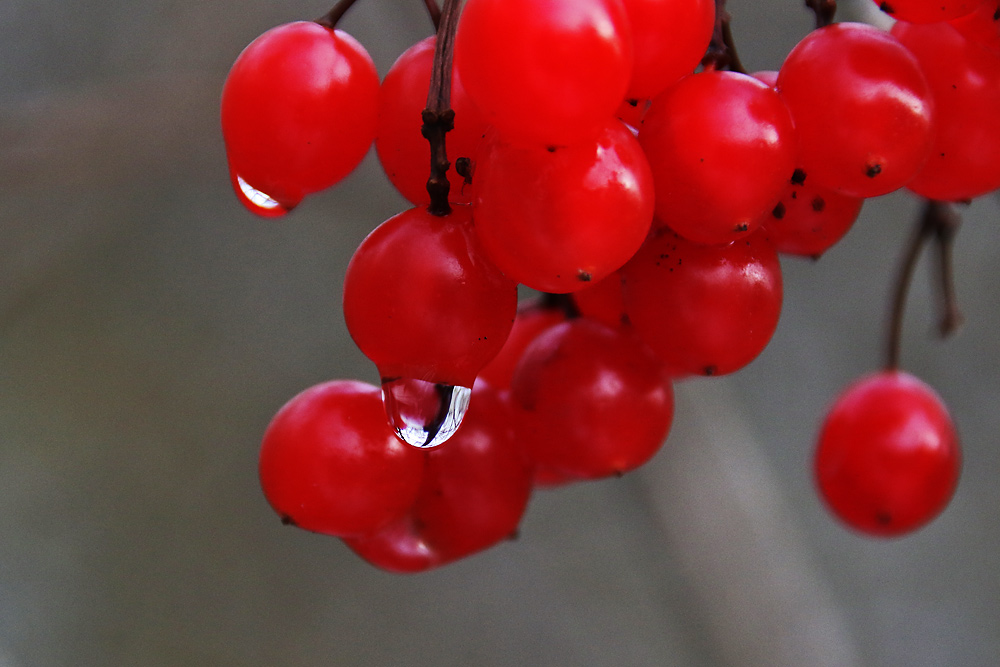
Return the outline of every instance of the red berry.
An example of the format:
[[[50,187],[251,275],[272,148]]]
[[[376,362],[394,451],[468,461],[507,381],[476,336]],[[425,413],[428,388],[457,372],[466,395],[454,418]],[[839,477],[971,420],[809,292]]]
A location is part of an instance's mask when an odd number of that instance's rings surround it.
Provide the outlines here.
[[[441,217],[430,214],[423,208],[413,208],[384,222],[363,241],[348,264],[344,285],[344,315],[350,334],[363,353],[376,364],[382,378],[409,378],[470,388],[478,372],[500,351],[514,321],[517,305],[517,286],[505,277],[484,256],[472,227],[468,207],[456,206],[450,215]]]
[[[544,298],[522,302],[519,306],[513,327],[501,351],[482,369],[477,378],[477,382],[484,381],[498,389],[504,390],[509,388],[513,372],[525,349],[539,334],[549,328],[566,320],[566,315],[563,309],[548,304]]]
[[[890,537],[912,532],[928,523],[946,507],[956,488],[961,466],[959,442],[946,408],[932,389],[917,378],[900,371],[883,371],[861,379],[847,388],[832,406],[821,429],[815,463],[816,480],[822,497],[832,512],[853,529],[875,536]]]
[[[422,572],[444,564],[446,560],[423,537],[412,514],[408,513],[380,529],[364,535],[343,538],[349,548],[371,565],[395,574],[408,574]]]
[[[531,495],[533,470],[515,431],[511,408],[505,395],[483,382],[476,381],[468,414],[461,428],[446,445],[428,452],[424,479],[412,511],[424,537],[445,559],[452,560],[483,550],[515,534]]]
[[[781,267],[775,250],[766,237],[759,233],[727,245],[702,245],[684,239],[663,228],[651,236],[635,256],[621,271],[625,311],[635,331],[666,365],[673,376],[729,374],[748,364],[762,352],[777,327],[782,301]]]
[[[638,138],[648,158],[655,185],[655,207],[657,218],[683,237],[702,243],[726,243],[752,232],[759,223],[760,216],[777,202],[795,167],[795,134],[788,111],[775,91],[754,77],[732,72],[710,71],[688,76],[654,99],[644,117]]]
[[[333,536],[356,535],[376,530],[403,515],[415,500],[424,471],[424,461],[419,451],[399,441],[386,421],[378,389],[365,383],[353,381],[333,381],[309,388],[290,400],[275,416],[264,434],[259,463],[260,481],[267,500],[283,520],[304,529]]]
[[[908,22],[925,24],[946,21],[967,15],[974,11],[985,0],[874,0],[881,10],[895,19]]]
[[[977,10],[970,14],[948,22],[969,41],[978,45],[1000,56],[1000,0],[988,0],[981,4]]]
[[[604,279],[582,290],[573,293],[572,298],[581,316],[601,322],[614,328],[621,326],[629,321],[624,308],[622,289],[622,278],[620,272],[615,272]]]
[[[711,40],[715,24],[715,2],[711,0],[624,0],[634,42],[634,63],[627,96],[634,99],[654,97],[683,76],[691,73],[699,64]]]
[[[426,467],[420,490],[408,514],[382,529],[367,535],[349,538],[345,541],[354,551],[374,565],[395,572],[415,572],[432,568],[481,551],[512,535],[516,530],[526,508],[532,491],[532,467],[523,452],[514,430],[510,407],[503,395],[485,383],[477,382],[473,394],[473,401],[462,428],[442,447],[426,451]]]
[[[421,133],[422,121],[421,112],[426,107],[435,47],[435,37],[431,36],[410,47],[394,63],[383,80],[380,92],[377,130],[375,145],[380,162],[390,181],[403,196],[415,205],[427,204],[431,201],[426,188],[430,166],[430,145]],[[450,104],[455,113],[454,127],[446,136],[448,158],[454,164],[458,157],[474,158],[487,126],[480,113],[467,96],[457,72],[452,72]],[[463,176],[453,168],[447,172],[450,183],[449,200],[453,202],[470,203],[472,189],[465,184]]]
[[[547,479],[574,480],[595,479],[625,473],[645,463],[659,450],[669,431],[673,416],[673,390],[655,356],[626,329],[614,329],[585,318],[576,318],[547,329],[527,348],[515,371],[511,387],[512,399],[521,412],[521,436],[529,455]]]
[[[611,117],[624,97],[632,66],[632,39],[626,14],[620,0],[578,0],[539,3],[535,0],[467,0],[462,11],[455,42],[455,62],[467,90],[488,123],[496,127],[508,140],[543,145],[567,145],[594,137],[603,121]]]
[[[891,192],[905,185],[915,176],[929,155],[934,132],[931,93],[920,66],[912,54],[890,34],[869,25],[854,23],[837,23],[813,31],[794,47],[779,70],[777,88],[791,113],[799,139],[798,163],[812,182],[855,197],[873,197]]]
[[[472,228],[468,207],[456,205],[449,216],[436,216],[416,207],[387,220],[364,239],[349,263],[345,277],[343,305],[347,329],[362,352],[377,366],[382,382],[384,402],[389,421],[403,440],[417,447],[434,447],[447,440],[462,421],[476,374],[501,350],[515,319],[518,288],[487,260]]]
[[[860,213],[864,200],[848,196],[813,183],[810,178],[793,178],[789,183],[782,198],[763,218],[762,226],[768,238],[779,253],[817,258],[838,242],[850,230]]]
[[[488,256],[508,277],[543,292],[568,293],[598,281],[625,263],[640,246],[652,223],[653,184],[646,158],[635,136],[621,121],[608,117],[597,139],[563,147],[523,146],[509,143],[496,133],[488,137],[476,166],[474,216],[476,231]]]
[[[340,181],[362,161],[374,138],[379,84],[376,68],[364,48],[347,33],[304,21],[281,25],[262,34],[240,54],[227,77],[222,93],[221,120],[232,182],[239,198],[252,212],[265,216],[280,215],[295,207],[306,196],[324,189]]]
[[[1000,187],[1000,88],[1000,54],[988,51],[965,39],[949,24],[915,25],[897,23],[891,31],[916,57],[928,80],[935,107],[937,128],[928,160],[917,175],[906,186],[925,198],[948,201],[959,201],[977,197]]]

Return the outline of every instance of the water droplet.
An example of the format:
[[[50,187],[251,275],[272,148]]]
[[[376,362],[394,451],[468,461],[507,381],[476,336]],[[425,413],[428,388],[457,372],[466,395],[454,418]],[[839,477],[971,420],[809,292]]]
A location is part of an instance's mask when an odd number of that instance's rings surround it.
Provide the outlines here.
[[[471,388],[442,384],[407,378],[385,379],[382,384],[382,398],[389,421],[399,437],[405,442],[419,448],[437,447],[451,437],[461,424],[469,405]]]
[[[282,216],[289,212],[293,207],[281,203],[275,199],[250,185],[240,176],[234,173],[232,177],[234,189],[240,202],[250,211],[262,217],[277,217]]]

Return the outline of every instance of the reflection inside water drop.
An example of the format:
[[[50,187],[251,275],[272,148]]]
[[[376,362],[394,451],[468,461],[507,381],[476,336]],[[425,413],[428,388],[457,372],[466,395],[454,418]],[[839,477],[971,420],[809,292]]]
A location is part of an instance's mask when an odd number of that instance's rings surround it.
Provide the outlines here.
[[[264,217],[275,217],[283,215],[289,212],[292,208],[282,204],[270,196],[247,183],[241,176],[234,174],[234,181],[239,199],[251,212]]]
[[[382,398],[389,421],[399,437],[405,442],[416,447],[429,448],[438,446],[451,437],[461,424],[468,408],[472,388],[440,384],[421,380],[402,378],[385,379],[382,384]]]

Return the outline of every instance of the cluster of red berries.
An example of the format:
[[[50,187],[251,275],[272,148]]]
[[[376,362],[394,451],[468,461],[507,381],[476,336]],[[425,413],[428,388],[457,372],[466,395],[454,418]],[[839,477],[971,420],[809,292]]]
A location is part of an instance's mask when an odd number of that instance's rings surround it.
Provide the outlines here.
[[[290,23],[265,32],[238,57],[222,92],[222,121],[234,190],[248,208],[263,216],[278,216],[352,172],[373,143],[389,180],[415,207],[385,221],[361,243],[346,272],[343,307],[351,337],[378,368],[383,387],[338,380],[307,389],[279,410],[263,438],[259,472],[266,497],[283,520],[309,530],[341,537],[363,558],[390,571],[417,572],[475,553],[515,533],[533,488],[623,474],[650,460],[667,436],[673,416],[672,383],[690,376],[731,374],[759,356],[777,327],[782,301],[780,254],[818,257],[846,234],[865,200],[903,188],[932,201],[962,202],[1000,188],[1000,9],[998,0],[895,0],[880,7],[899,20],[889,32],[859,23],[830,23],[806,35],[776,72],[735,72],[727,28],[713,0],[470,0],[447,0],[439,32],[404,52],[381,81],[363,47],[328,21]],[[957,485],[960,449],[946,409],[928,386],[892,366],[846,389],[822,427],[816,461],[818,488],[832,510],[855,529],[878,535],[902,534],[923,525],[943,510]],[[443,120],[457,168],[444,176],[431,122]],[[434,113],[428,100],[442,93],[455,115]],[[518,284],[544,293],[518,305]]]

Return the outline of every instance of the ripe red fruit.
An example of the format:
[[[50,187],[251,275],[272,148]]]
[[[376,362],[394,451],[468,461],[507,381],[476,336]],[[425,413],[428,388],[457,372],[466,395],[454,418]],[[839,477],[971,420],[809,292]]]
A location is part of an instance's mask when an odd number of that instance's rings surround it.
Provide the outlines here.
[[[980,5],[973,13],[953,20],[948,23],[953,27],[969,41],[982,47],[999,56],[1000,56],[1000,0],[988,0]]]
[[[229,73],[222,92],[221,119],[232,183],[239,199],[252,212],[267,217],[280,215],[295,207],[306,196],[324,189],[341,180],[362,161],[374,138],[379,82],[375,66],[363,47],[348,34],[310,22],[300,21],[279,26],[262,34],[240,54]]]
[[[446,445],[428,452],[424,479],[412,511],[423,536],[445,559],[452,560],[477,552],[513,535],[526,509],[532,490],[532,466],[524,451],[516,433],[509,403],[505,395],[483,382],[476,382],[470,407],[462,427]]]
[[[625,263],[640,246],[653,220],[653,183],[645,155],[633,134],[622,122],[609,117],[602,126],[597,139],[563,147],[524,146],[509,143],[495,133],[486,139],[476,167],[474,213],[475,229],[489,258],[511,279],[543,292],[566,293],[581,289],[611,273]]]
[[[833,404],[821,429],[815,461],[815,475],[821,496],[833,513],[851,528],[874,536],[891,537],[911,532],[927,524],[946,507],[956,488],[961,466],[959,442],[946,408],[933,390],[920,380],[904,372],[888,370],[865,377],[848,387]]]
[[[747,75],[724,71],[710,71],[687,76],[653,100],[643,119],[639,141],[648,158],[655,185],[655,208],[657,218],[683,237],[702,243],[725,243],[746,235],[755,229],[762,214],[776,203],[795,168],[795,132],[788,111],[775,91],[764,83]]]
[[[711,40],[715,23],[715,2],[711,0],[624,0],[634,42],[634,63],[627,94],[630,99],[653,98],[683,76],[693,72],[701,60]]]
[[[632,66],[632,39],[625,11],[619,0],[579,0],[540,3],[535,0],[467,0],[462,12],[455,40],[455,62],[467,91],[488,122],[499,130],[508,140],[543,145],[567,145],[593,137],[604,120],[611,117],[624,97]]]
[[[354,551],[374,565],[393,572],[417,572],[441,565],[483,550],[510,536],[515,532],[527,506],[532,490],[532,467],[523,452],[513,426],[510,407],[505,397],[486,383],[477,382],[469,412],[462,427],[443,447],[426,451],[426,466],[420,490],[408,514],[374,533],[345,540]]]
[[[872,197],[889,193],[905,185],[916,175],[930,153],[934,129],[933,104],[929,87],[917,60],[894,36],[870,25],[854,23],[837,23],[813,31],[794,47],[779,70],[777,88],[791,113],[799,139],[798,164],[813,182],[855,197]]]
[[[517,285],[503,276],[486,258],[475,235],[467,206],[456,206],[449,216],[436,216],[416,207],[393,217],[378,227],[361,243],[350,262],[345,275],[343,305],[346,323],[352,337],[363,353],[376,364],[382,378],[409,378],[470,388],[479,370],[499,352],[511,329],[517,309]]]
[[[779,253],[817,258],[838,242],[849,230],[857,219],[863,204],[863,199],[848,196],[813,183],[811,179],[792,178],[781,199],[764,217],[761,225],[769,239]]]
[[[659,450],[669,431],[673,416],[673,390],[655,356],[626,329],[614,329],[585,318],[576,318],[547,329],[528,346],[515,371],[511,386],[511,396],[520,413],[519,422],[520,436],[529,455],[547,480],[579,480],[594,479],[625,473],[645,463]]]
[[[604,279],[582,290],[572,293],[572,299],[582,316],[601,322],[613,328],[620,327],[629,322],[624,307],[622,289],[622,278],[620,272],[615,272]]]
[[[461,423],[476,374],[500,351],[513,325],[517,304],[517,287],[486,259],[472,227],[468,207],[457,205],[448,216],[434,216],[423,208],[413,208],[384,222],[362,242],[349,263],[345,277],[343,305],[347,328],[358,347],[379,369],[386,412],[399,437],[417,447],[434,447],[446,441]]]
[[[514,370],[526,347],[543,331],[566,320],[566,313],[563,309],[547,303],[545,297],[522,302],[519,306],[515,321],[508,337],[499,353],[481,371],[477,377],[477,383],[484,381],[498,389],[504,390],[509,388]]]
[[[910,190],[926,198],[947,201],[961,201],[982,195],[1000,187],[1000,88],[1000,54],[986,50],[962,37],[960,33],[948,24],[916,25],[897,23],[891,31],[915,56],[927,77],[934,102],[937,127],[928,160],[916,176],[906,185]]]
[[[414,501],[423,476],[424,462],[420,452],[398,440],[385,419],[378,388],[361,382],[340,380],[314,386],[297,395],[278,411],[265,432],[260,453],[259,472],[262,489],[268,501],[283,520],[304,529],[333,536],[355,535],[374,531],[403,515]]]
[[[636,333],[666,365],[673,376],[729,374],[748,364],[763,351],[777,327],[783,299],[781,269],[776,251],[761,232],[726,245],[702,245],[684,239],[664,228],[651,235],[633,259],[621,270],[625,311]]]
[[[410,47],[394,63],[383,80],[380,92],[378,118],[375,146],[380,162],[389,180],[403,196],[415,205],[427,204],[431,201],[426,188],[430,165],[430,146],[421,133],[422,121],[421,112],[426,106],[434,54],[436,37],[431,36]],[[453,72],[451,83],[450,106],[455,112],[454,128],[447,133],[447,154],[453,165],[459,157],[474,158],[487,126],[479,111],[467,96],[457,72]],[[449,201],[467,203],[471,202],[471,188],[466,186],[463,177],[454,168],[447,171],[450,184]]]
[[[874,0],[881,10],[895,19],[913,23],[927,24],[945,21],[968,15],[975,10],[985,0]]]

